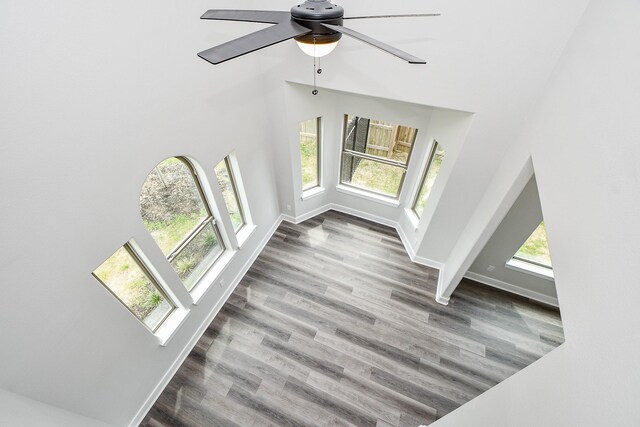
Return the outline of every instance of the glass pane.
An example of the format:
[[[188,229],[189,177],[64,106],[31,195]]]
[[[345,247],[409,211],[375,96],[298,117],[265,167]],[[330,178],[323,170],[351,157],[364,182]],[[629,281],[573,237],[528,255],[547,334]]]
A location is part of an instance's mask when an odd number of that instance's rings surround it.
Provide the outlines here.
[[[216,177],[221,188],[227,209],[229,213],[233,227],[236,232],[244,225],[244,220],[236,192],[235,186],[231,176],[230,175],[226,159],[218,164],[215,168]]]
[[[367,159],[362,159],[344,152],[342,163],[341,183],[348,184],[366,190],[393,197],[397,197],[403,177],[404,170],[402,167],[385,164]]]
[[[356,116],[346,115],[345,142],[345,149],[367,154],[381,158],[397,161],[406,165],[416,137],[417,129],[409,127],[371,119]]]
[[[186,288],[190,291],[205,272],[214,262],[223,251],[223,246],[215,232],[213,224],[208,223],[180,252],[170,263],[184,284]]]
[[[98,268],[93,273],[130,311],[151,329],[155,330],[172,310],[174,306],[168,301],[125,248],[121,247]]]
[[[427,202],[430,193],[440,169],[445,155],[445,152],[437,142],[435,142],[434,152],[427,167],[426,173],[423,179],[421,187],[414,206],[414,210],[418,217],[421,217]]]
[[[552,265],[547,240],[546,230],[543,221],[525,242],[515,255],[516,257],[552,268]]]
[[[165,255],[169,254],[180,242],[184,240],[191,230],[208,215],[197,187],[189,168],[183,161],[177,158],[169,158],[160,163],[148,176],[143,186],[140,197],[140,204],[141,214],[146,227]]]
[[[318,151],[318,119],[312,119],[300,123],[299,128],[299,132],[301,159],[302,185],[303,191],[315,187],[319,185],[318,176],[319,176]]]

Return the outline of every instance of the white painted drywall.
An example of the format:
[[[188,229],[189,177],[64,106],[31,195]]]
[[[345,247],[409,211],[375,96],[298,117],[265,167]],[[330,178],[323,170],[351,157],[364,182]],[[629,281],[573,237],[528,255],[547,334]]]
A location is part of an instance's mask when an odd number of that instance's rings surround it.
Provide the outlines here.
[[[0,94],[1,215],[2,293],[0,300],[0,387],[14,393],[117,426],[127,426],[185,349],[225,291],[216,282],[198,304],[192,306],[177,277],[145,230],[138,209],[139,192],[147,174],[163,158],[181,154],[197,160],[211,180],[213,167],[230,151],[235,151],[257,229],[220,277],[228,286],[279,216],[276,187],[263,83],[243,59],[217,68],[196,57],[197,52],[242,32],[244,28],[216,27],[197,18],[211,5],[207,2],[176,3],[164,1],[110,2],[89,1],[25,2],[7,0],[0,3]],[[165,348],[90,275],[94,269],[130,238],[134,238],[192,313]]]
[[[273,122],[282,124],[276,151],[283,154],[277,159],[282,212],[297,218],[303,217],[329,204],[335,204],[353,212],[365,212],[373,219],[386,224],[399,225],[407,239],[406,243],[414,255],[428,227],[434,211],[463,145],[465,136],[473,114],[458,111],[361,95],[329,89],[321,89],[318,95],[310,99],[312,87],[293,83],[285,83],[284,100],[286,115],[277,117],[279,111],[273,114]],[[338,191],[343,126],[344,114],[358,115],[417,128],[418,132],[397,206],[393,206],[342,191]],[[307,200],[302,199],[302,192],[298,124],[313,117],[322,117],[322,143],[323,193]],[[411,208],[427,159],[430,146],[436,138],[447,151],[446,159],[434,187],[427,207],[417,228],[407,217],[407,210]],[[291,211],[286,210],[291,205]]]
[[[36,427],[41,427],[46,425],[48,427],[108,427],[109,425],[90,418],[85,417],[48,405],[35,401],[13,393],[0,389],[0,425],[5,426]]]
[[[523,243],[539,225],[543,219],[539,196],[535,178],[534,176],[526,185],[500,224],[466,273],[472,273],[473,277],[489,283],[505,283],[517,288],[523,293],[540,297],[546,297],[544,301],[557,300],[554,281],[540,277],[507,267],[505,263],[516,253]],[[489,271],[490,266],[495,268]]]
[[[592,0],[521,137],[514,141],[513,163],[531,153],[547,230],[566,338],[564,345],[437,422],[433,426],[640,426],[640,371],[637,367],[637,355],[640,350],[640,335],[635,331],[640,322],[640,288],[637,284],[640,230],[637,219],[640,208],[639,184],[640,124],[636,116],[640,108],[640,57],[638,47],[640,36],[640,3],[634,0],[612,2]]]
[[[147,173],[164,157],[185,154],[210,169],[231,150],[236,152],[257,230],[222,275],[229,284],[288,203],[299,209],[290,179],[296,174],[290,158],[290,123],[281,121],[290,100],[287,81],[309,84],[312,64],[291,41],[213,68],[194,53],[259,28],[264,25],[198,21],[197,17],[209,7],[286,10],[292,5],[282,0],[173,3],[165,1],[107,2],[64,0],[58,2],[5,0],[0,5],[0,94],[1,211],[2,297],[0,301],[0,388],[115,425],[127,425],[178,359],[224,291],[216,286],[191,310],[191,315],[167,347],[163,347],[93,280],[89,273],[124,242],[133,236],[175,292],[182,295],[177,279],[147,235],[138,213],[138,192]],[[463,145],[422,238],[416,245],[424,257],[444,262],[457,245],[504,156],[510,150],[585,7],[587,0],[513,2],[502,0],[487,3],[407,0],[398,2],[342,2],[350,14],[438,11],[444,16],[421,24],[357,22],[348,25],[428,59],[426,67],[411,66],[348,38],[323,62],[322,87],[336,91],[475,113]],[[363,202],[362,209],[400,221],[401,213]],[[581,111],[581,117],[593,119],[596,111],[606,119],[607,133],[619,123],[598,108]],[[562,279],[562,250],[554,247],[554,225],[548,226],[553,253],[561,267],[556,276]],[[539,174],[543,208],[547,216],[544,187],[556,185]],[[392,104],[369,105],[373,114]],[[569,152],[555,168],[566,167]],[[600,105],[607,105],[611,98],[599,96]],[[579,67],[593,67],[584,57]],[[613,189],[628,188],[612,180]],[[578,267],[565,260],[567,271]],[[309,95],[307,105],[317,101]],[[548,141],[559,141],[557,133]]]
[[[451,252],[503,158],[521,129],[526,116],[537,99],[585,7],[587,0],[529,2],[495,1],[491,3],[407,0],[391,3],[382,1],[362,2],[351,0],[341,3],[347,14],[362,15],[407,12],[440,12],[443,16],[428,19],[376,21],[349,21],[350,27],[427,59],[425,66],[411,65],[347,37],[343,37],[337,49],[322,60],[323,72],[317,83],[323,88],[434,107],[474,113],[470,127],[462,135],[464,144],[452,170],[447,173],[446,186],[433,212],[427,212],[417,251],[424,258],[444,263]],[[287,61],[272,60],[275,69],[269,70],[265,78],[273,86],[284,80],[310,85],[313,78],[312,60],[290,44]],[[389,213],[386,206],[366,205],[367,210],[385,218]],[[289,187],[279,187],[281,196],[290,194]],[[319,101],[307,92],[307,103],[312,104]]]

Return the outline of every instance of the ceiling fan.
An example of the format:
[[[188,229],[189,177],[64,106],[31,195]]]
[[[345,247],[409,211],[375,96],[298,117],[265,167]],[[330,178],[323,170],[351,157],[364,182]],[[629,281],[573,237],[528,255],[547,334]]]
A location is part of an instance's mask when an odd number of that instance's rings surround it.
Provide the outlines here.
[[[412,64],[425,64],[425,61],[401,50],[344,26],[342,20],[357,19],[405,17],[439,16],[439,14],[414,14],[344,17],[344,9],[326,0],[307,0],[302,3],[292,7],[290,12],[280,11],[246,10],[230,10],[218,9],[210,10],[202,15],[200,19],[253,22],[275,24],[266,28],[198,53],[198,56],[213,64],[217,64],[272,45],[293,38],[305,53],[314,57],[321,57],[331,52],[336,46],[343,34],[349,36],[385,51]]]

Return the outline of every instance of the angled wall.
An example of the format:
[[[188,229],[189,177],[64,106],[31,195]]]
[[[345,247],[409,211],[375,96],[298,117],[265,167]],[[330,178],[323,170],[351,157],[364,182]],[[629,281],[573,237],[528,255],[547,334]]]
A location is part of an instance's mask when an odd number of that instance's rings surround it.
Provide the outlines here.
[[[539,196],[535,176],[528,182],[500,224],[476,258],[465,274],[469,278],[518,293],[524,296],[531,297],[546,303],[557,305],[557,296],[553,279],[543,277],[509,267],[506,264],[520,248],[523,243],[539,225],[543,219]]]
[[[637,308],[640,292],[637,282],[640,230],[637,219],[640,208],[638,159],[640,155],[640,126],[636,117],[640,107],[640,59],[637,42],[640,37],[640,4],[633,0],[613,2],[593,0],[587,9],[552,78],[522,135],[514,144],[512,163],[532,155],[553,260],[558,296],[562,312],[566,342],[548,355],[434,424],[438,426],[603,426],[630,426],[640,424],[639,392],[640,372],[637,368],[637,354],[640,342],[635,326],[640,324],[640,312]]]

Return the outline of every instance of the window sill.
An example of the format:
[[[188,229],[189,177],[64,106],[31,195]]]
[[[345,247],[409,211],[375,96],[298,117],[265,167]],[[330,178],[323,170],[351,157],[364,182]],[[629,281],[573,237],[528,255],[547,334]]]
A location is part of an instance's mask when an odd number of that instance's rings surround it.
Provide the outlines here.
[[[245,224],[238,232],[236,236],[238,246],[240,249],[257,228],[254,224]]]
[[[411,223],[415,230],[417,230],[419,225],[419,218],[413,210],[408,208],[405,208],[405,213],[410,222]]]
[[[336,185],[336,191],[340,192],[358,197],[393,207],[397,207],[400,205],[399,200],[386,196],[379,195],[362,190],[356,188],[343,185]]]
[[[210,270],[206,272],[197,285],[191,290],[191,295],[193,299],[193,304],[197,305],[204,295],[213,287],[216,280],[224,271],[228,265],[236,251],[226,250],[218,259],[210,269]]]
[[[189,310],[183,308],[179,308],[167,318],[156,332],[155,334],[158,339],[161,346],[163,347],[167,346],[168,343],[173,337],[182,324],[183,324],[190,314]]]
[[[533,275],[540,278],[551,281],[554,281],[554,277],[552,269],[540,266],[530,263],[516,259],[512,258],[506,262],[505,267],[524,273]]]
[[[325,192],[325,188],[318,186],[311,188],[303,191],[302,193],[301,200],[305,201],[312,198],[320,195],[324,193]]]

